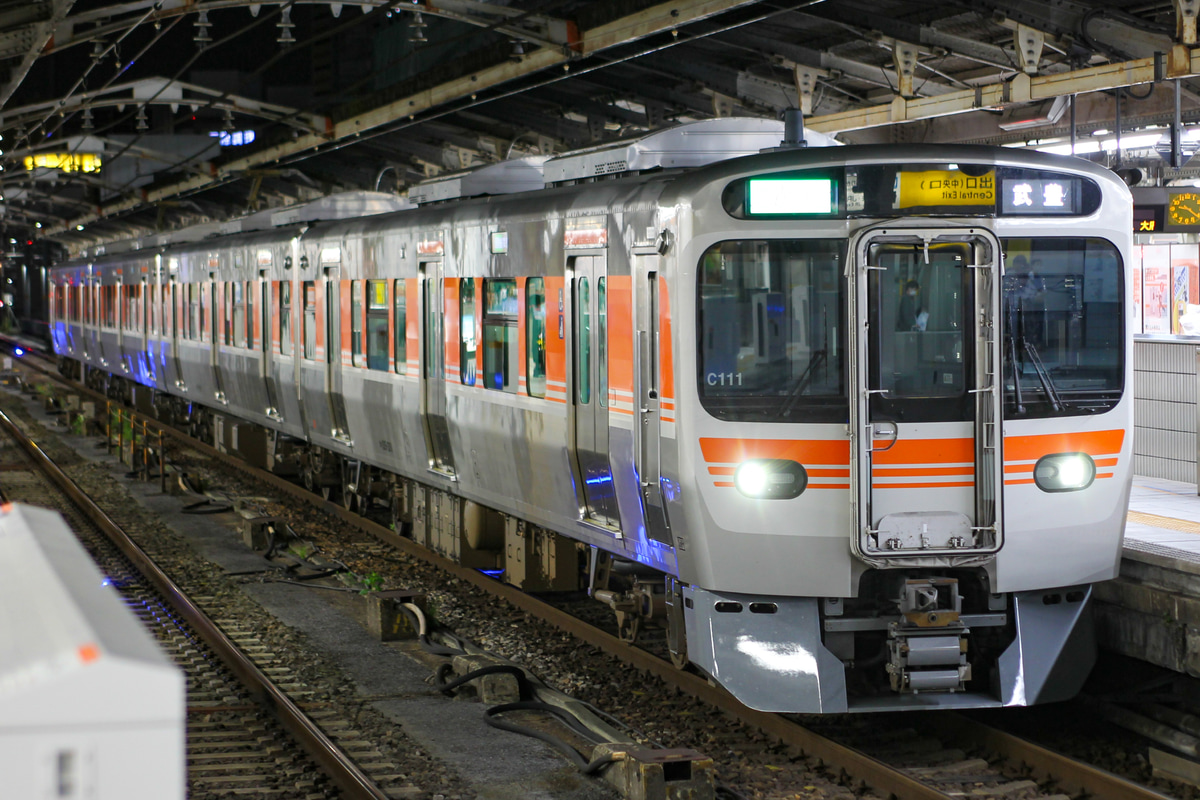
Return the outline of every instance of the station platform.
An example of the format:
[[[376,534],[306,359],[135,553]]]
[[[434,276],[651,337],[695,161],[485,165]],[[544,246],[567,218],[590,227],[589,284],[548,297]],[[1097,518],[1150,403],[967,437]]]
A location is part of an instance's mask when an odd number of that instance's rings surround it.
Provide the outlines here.
[[[1200,677],[1200,501],[1195,484],[1135,476],[1130,500],[1120,577],[1094,586],[1098,640],[1102,648]]]
[[[1200,501],[1195,484],[1147,477],[1135,476],[1131,496],[1125,535],[1126,558],[1134,553],[1158,554],[1165,557],[1175,556],[1194,564],[1194,574],[1200,574]]]

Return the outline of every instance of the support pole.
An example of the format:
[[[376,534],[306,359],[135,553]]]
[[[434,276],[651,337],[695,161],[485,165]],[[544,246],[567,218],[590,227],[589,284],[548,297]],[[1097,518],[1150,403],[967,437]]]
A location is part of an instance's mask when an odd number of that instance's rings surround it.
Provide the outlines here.
[[[1073,93],[1070,97],[1070,139],[1071,155],[1076,155],[1077,132],[1076,123],[1077,103],[1077,95]]]

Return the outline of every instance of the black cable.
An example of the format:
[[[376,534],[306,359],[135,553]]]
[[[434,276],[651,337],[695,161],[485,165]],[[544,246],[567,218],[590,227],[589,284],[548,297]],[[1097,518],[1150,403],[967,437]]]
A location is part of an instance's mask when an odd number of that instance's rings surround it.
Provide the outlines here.
[[[448,695],[452,694],[455,689],[478,678],[494,674],[510,674],[516,677],[520,696],[524,700],[529,699],[532,695],[527,677],[523,669],[515,665],[501,664],[491,664],[472,671],[449,681],[445,681],[447,674],[454,668],[448,663],[444,663],[439,666],[434,675],[435,684],[441,693]]]
[[[521,701],[489,707],[485,712],[485,720],[489,726],[537,739],[550,745],[561,752],[586,775],[595,775],[604,767],[618,760],[615,755],[606,755],[591,761],[586,761],[579,752],[564,740],[547,733],[497,718],[502,714],[514,711],[538,711],[551,714],[560,720],[566,722],[564,710],[550,704],[533,701]]]

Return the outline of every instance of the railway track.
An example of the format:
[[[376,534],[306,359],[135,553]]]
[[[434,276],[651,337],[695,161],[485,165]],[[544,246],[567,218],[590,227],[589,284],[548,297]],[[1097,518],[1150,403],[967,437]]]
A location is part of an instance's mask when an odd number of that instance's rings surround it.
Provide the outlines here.
[[[290,673],[253,634],[240,631],[236,620],[221,618],[222,604],[217,597],[191,596],[89,498],[9,416],[0,411],[0,463],[5,464],[0,480],[5,502],[30,503],[59,510],[130,607],[187,677],[187,753],[189,798],[234,795],[317,799],[336,798],[383,800],[393,796],[385,789],[390,765],[350,757],[346,747],[356,745],[352,726],[325,702],[309,703],[305,686],[289,682]]]
[[[151,420],[150,426],[208,458],[283,497],[318,508],[342,524],[355,527],[388,548],[427,563],[475,589],[505,601],[520,612],[535,616],[577,640],[656,678],[761,733],[778,748],[810,758],[852,787],[865,787],[872,793],[901,800],[944,800],[950,797],[1056,798],[1081,795],[1118,800],[1163,800],[1165,795],[957,714],[922,714],[885,726],[872,725],[869,717],[849,717],[843,723],[793,718],[753,711],[698,675],[677,670],[665,659],[628,644],[557,607],[479,573],[450,562],[377,523],[320,498],[283,478],[252,468],[241,461]],[[72,385],[71,392],[88,393],[85,389]]]

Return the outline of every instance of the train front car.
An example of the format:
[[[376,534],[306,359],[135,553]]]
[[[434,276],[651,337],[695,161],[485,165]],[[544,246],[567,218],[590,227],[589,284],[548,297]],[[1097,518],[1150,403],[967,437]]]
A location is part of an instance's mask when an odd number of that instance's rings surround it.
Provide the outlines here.
[[[673,646],[752,708],[786,713],[1022,705],[1068,698],[1078,690],[1094,661],[1089,585],[1116,576],[1131,478],[1132,377],[1123,270],[1132,242],[1131,195],[1114,175],[1082,160],[976,147],[844,148],[776,152],[719,164],[680,179],[661,200],[677,222],[672,298],[679,396],[674,433],[676,465],[664,454],[664,486],[674,477],[679,490],[666,492],[680,572],[668,600],[687,632]]]

